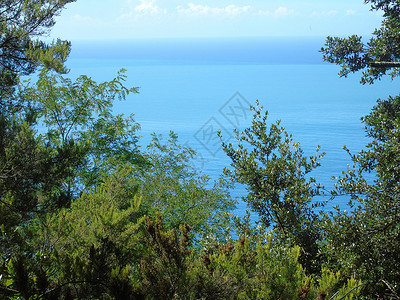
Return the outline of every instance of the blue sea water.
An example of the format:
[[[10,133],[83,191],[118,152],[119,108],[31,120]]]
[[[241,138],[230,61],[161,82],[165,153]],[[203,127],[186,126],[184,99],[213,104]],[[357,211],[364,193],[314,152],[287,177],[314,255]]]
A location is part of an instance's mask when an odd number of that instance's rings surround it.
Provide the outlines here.
[[[194,148],[198,153],[194,166],[216,180],[224,167],[229,166],[230,160],[222,151],[216,133],[219,129],[227,141],[233,142],[232,128],[243,129],[251,123],[251,115],[247,108],[258,99],[268,112],[271,123],[279,120],[289,133],[293,134],[294,141],[300,142],[306,155],[313,155],[318,144],[326,154],[320,166],[312,175],[329,189],[333,187],[332,176],[337,176],[351,164],[349,156],[342,148],[345,144],[353,153],[360,151],[368,141],[364,134],[364,130],[360,118],[368,113],[378,98],[385,99],[390,95],[398,95],[400,91],[399,79],[392,81],[387,78],[372,85],[360,85],[360,74],[352,75],[347,78],[338,78],[339,67],[322,62],[322,56],[318,51],[324,43],[324,38],[262,38],[214,39],[150,39],[119,41],[75,42],[67,65],[71,68],[71,76],[86,74],[98,81],[111,80],[120,68],[128,69],[127,87],[140,87],[140,93],[129,96],[127,100],[116,104],[115,113],[134,114],[136,119],[141,125],[142,145],[149,143],[151,132],[166,135],[172,130],[179,134],[180,143]],[[347,199],[338,198],[328,204],[328,209],[336,205],[344,205]],[[247,207],[240,202],[237,213],[241,216]],[[234,195],[245,195],[245,188],[238,187]]]

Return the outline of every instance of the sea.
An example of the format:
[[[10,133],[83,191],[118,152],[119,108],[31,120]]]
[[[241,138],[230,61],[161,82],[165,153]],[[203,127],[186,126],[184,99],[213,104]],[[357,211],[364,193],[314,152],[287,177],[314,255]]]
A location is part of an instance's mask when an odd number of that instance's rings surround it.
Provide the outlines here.
[[[72,77],[84,74],[99,82],[112,80],[120,69],[126,69],[127,79],[125,83],[127,87],[139,87],[139,94],[129,94],[126,100],[115,104],[114,110],[116,114],[134,115],[137,122],[141,125],[140,144],[143,149],[151,141],[151,133],[161,134],[167,138],[170,130],[178,134],[180,144],[194,149],[198,154],[191,163],[195,169],[207,175],[213,180],[217,180],[225,167],[230,167],[230,160],[223,151],[217,133],[220,129],[224,141],[235,144],[233,129],[243,130],[251,124],[252,114],[248,108],[258,101],[269,114],[268,122],[273,123],[281,119],[281,124],[293,137],[293,141],[299,142],[306,156],[315,155],[317,146],[326,154],[321,161],[321,166],[310,174],[328,190],[333,189],[335,181],[331,178],[337,177],[352,164],[349,154],[343,149],[344,145],[354,154],[363,149],[369,140],[365,136],[365,130],[360,118],[367,115],[378,99],[387,99],[389,95],[396,96],[400,91],[400,79],[384,78],[372,85],[360,85],[361,74],[352,74],[345,78],[338,77],[341,67],[323,62],[320,50],[326,40],[322,37],[289,38],[254,37],[250,38],[199,38],[78,41],[72,41],[72,51],[67,63]],[[328,202],[325,209],[330,210],[335,206],[346,207],[348,197],[338,197],[329,201],[329,195],[316,200]],[[247,193],[245,185],[237,185],[232,192],[233,197],[243,197]],[[245,203],[240,199],[235,213],[240,216],[244,215],[247,208]]]

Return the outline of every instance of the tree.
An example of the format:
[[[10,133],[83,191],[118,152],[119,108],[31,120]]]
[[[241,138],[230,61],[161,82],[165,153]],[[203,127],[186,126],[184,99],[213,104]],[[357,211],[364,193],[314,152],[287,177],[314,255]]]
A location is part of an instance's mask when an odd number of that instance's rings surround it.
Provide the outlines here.
[[[148,146],[145,156],[149,163],[147,168],[136,170],[134,174],[139,189],[139,193],[143,198],[143,205],[148,205],[154,211],[161,213],[166,226],[177,230],[185,223],[192,227],[191,232],[199,237],[211,236],[219,239],[225,236],[225,232],[231,221],[230,212],[235,208],[236,202],[229,194],[230,182],[225,178],[221,178],[213,183],[209,177],[193,169],[190,165],[190,160],[194,158],[196,154],[192,149],[181,146],[175,133],[171,132],[167,140],[153,133],[153,140]]]
[[[300,247],[278,244],[271,233],[267,234],[259,232],[246,238],[242,237],[238,241],[212,244],[202,248],[199,255],[187,246],[191,244],[188,225],[182,226],[180,236],[173,230],[165,230],[161,219],[153,220],[145,219],[145,230],[147,234],[146,245],[150,251],[143,258],[141,263],[142,289],[153,299],[170,299],[174,298],[185,299],[327,299],[336,296],[340,299],[351,299],[359,294],[360,282],[351,278],[346,283],[342,281],[340,272],[332,272],[327,269],[323,269],[320,277],[316,280],[308,276],[298,260],[301,251]]]
[[[18,90],[18,96],[24,103],[30,103],[29,113],[31,116],[29,122],[20,116],[2,117],[3,123],[0,136],[2,148],[1,152],[0,185],[2,189],[0,194],[3,204],[14,210],[27,215],[31,212],[44,212],[62,207],[69,206],[73,198],[77,198],[84,188],[90,188],[102,172],[106,173],[114,170],[118,164],[130,162],[132,165],[144,161],[138,153],[136,130],[139,126],[131,119],[125,119],[121,116],[113,116],[111,110],[115,98],[124,98],[129,92],[137,92],[137,89],[128,89],[123,86],[124,74],[120,73],[113,81],[98,84],[86,76],[81,76],[75,82],[43,69],[35,86],[29,85]],[[43,124],[49,130],[38,135],[33,128]]]
[[[1,2],[0,7],[0,30],[1,34],[0,39],[0,107],[2,112],[15,110],[16,99],[12,98],[13,91],[13,87],[17,84],[19,75],[28,75],[33,73],[38,65],[42,64],[59,72],[65,72],[68,70],[63,65],[69,53],[70,43],[65,41],[58,40],[50,44],[44,42],[37,39],[37,38],[46,34],[54,24],[54,17],[59,14],[66,4],[76,0],[45,0],[40,2],[33,0],[21,1],[23,0],[6,0]]]
[[[393,78],[399,75],[400,59],[400,26],[399,9],[400,5],[397,0],[365,0],[365,3],[371,3],[372,7],[371,10],[382,10],[384,18],[381,27],[373,32],[373,36],[368,43],[364,43],[361,36],[353,35],[347,38],[332,37],[328,37],[326,41],[326,46],[321,49],[325,61],[341,65],[342,69],[339,74],[341,76],[346,76],[350,73],[364,70],[361,80],[363,84],[368,83],[372,84],[375,80],[379,79],[388,72]]]
[[[135,158],[139,160],[136,131],[138,127],[134,120],[112,115],[111,111],[112,103],[117,97],[124,98],[127,93],[137,91],[133,89],[127,89],[121,84],[125,76],[121,73],[113,82],[98,84],[86,76],[80,76],[75,83],[59,74],[69,72],[64,63],[70,51],[70,42],[58,40],[48,44],[38,39],[49,31],[54,24],[54,17],[59,14],[65,5],[73,0],[56,0],[33,1],[7,0],[0,3],[0,124],[0,184],[1,236],[0,240],[1,258],[1,292],[9,290],[10,283],[21,291],[24,297],[41,289],[33,283],[32,278],[42,278],[45,282],[49,277],[38,275],[45,266],[36,254],[37,249],[32,245],[38,235],[32,230],[49,214],[54,213],[63,207],[69,207],[85,186],[90,189],[102,173],[111,173],[124,163],[130,162],[136,164]],[[22,85],[19,80],[20,75],[30,75],[40,67],[41,71],[36,85]],[[49,132],[37,131],[38,125],[46,125]]]
[[[31,102],[35,111],[36,125],[44,125],[48,131],[41,134],[46,143],[55,149],[68,145],[72,148],[77,146],[82,152],[82,168],[75,168],[75,180],[68,183],[69,191],[78,194],[85,188],[90,188],[96,183],[101,172],[111,172],[119,164],[128,162],[134,165],[145,165],[145,160],[139,153],[137,144],[138,140],[136,133],[139,128],[132,115],[128,119],[122,115],[113,116],[112,110],[115,100],[123,100],[131,93],[138,93],[138,88],[125,88],[124,83],[126,77],[124,68],[120,70],[115,78],[109,82],[97,83],[87,76],[81,75],[74,81],[64,76],[43,69],[39,75],[39,79],[33,85],[29,83],[21,92],[21,98]]]
[[[144,212],[141,208],[141,200],[136,194],[136,190],[132,188],[131,166],[127,165],[102,178],[102,184],[98,184],[95,189],[84,193],[68,207],[42,215],[36,215],[29,226],[21,229],[29,246],[25,246],[21,252],[9,259],[3,272],[2,282],[5,286],[0,286],[0,294],[6,290],[9,295],[26,297],[26,299],[38,297],[46,299],[73,298],[79,298],[113,296],[119,299],[131,299],[127,296],[135,298],[135,285],[132,279],[139,267],[139,261],[145,251],[142,242],[144,236],[141,230]]]
[[[136,89],[128,89],[123,86],[124,75],[122,71],[113,81],[98,84],[86,76],[78,77],[75,82],[43,68],[35,85],[20,86],[15,94],[26,103],[30,103],[30,123],[21,116],[3,116],[4,127],[0,128],[2,145],[0,160],[0,196],[2,216],[1,223],[3,229],[0,244],[3,251],[1,259],[3,267],[20,253],[24,253],[18,261],[22,269],[28,270],[29,266],[24,264],[36,260],[33,242],[38,236],[32,232],[33,224],[41,223],[43,218],[71,205],[84,191],[93,192],[103,180],[123,166],[128,165],[132,176],[132,168],[144,160],[138,152],[136,131],[138,127],[132,118],[128,119],[112,115],[113,100],[122,99],[131,92],[137,92]],[[40,135],[34,128],[43,124],[47,127],[47,133],[42,127]],[[4,269],[4,275],[8,272]]]
[[[257,106],[250,107],[254,114],[251,126],[242,132],[235,130],[238,145],[236,150],[232,144],[222,143],[223,149],[232,160],[233,171],[225,170],[237,182],[246,185],[249,193],[243,200],[258,214],[264,226],[268,227],[272,226],[278,229],[281,234],[292,239],[294,243],[302,247],[303,251],[300,260],[310,273],[319,272],[320,267],[315,262],[317,258],[318,250],[317,242],[320,236],[314,225],[316,218],[311,206],[311,198],[319,194],[319,186],[314,178],[308,175],[312,170],[320,165],[319,160],[324,154],[319,154],[319,146],[316,151],[316,155],[309,158],[305,157],[299,143],[293,142],[292,136],[287,133],[280,125],[279,121],[268,127],[267,122],[268,112],[262,113],[262,109],[257,100]]]
[[[38,202],[31,197],[40,189],[47,190],[50,194],[54,187],[60,184],[60,179],[69,176],[69,172],[61,162],[68,156],[72,165],[76,164],[76,149],[60,148],[57,154],[51,152],[44,144],[43,140],[37,137],[32,127],[36,114],[31,101],[23,98],[16,87],[19,81],[19,76],[32,74],[40,64],[60,72],[67,72],[63,64],[69,52],[69,43],[59,40],[50,45],[35,39],[48,32],[54,24],[54,18],[70,0],[46,1],[32,1],[8,0],[0,3],[0,11],[0,120],[1,124],[0,133],[0,184],[1,188],[0,199],[2,207],[10,212],[14,209],[21,215],[23,221]]]
[[[373,140],[366,145],[366,149],[355,155],[351,155],[354,165],[338,179],[338,189],[335,194],[347,194],[351,196],[350,206],[352,209],[350,213],[337,209],[336,213],[325,217],[326,243],[326,250],[331,258],[350,273],[354,274],[368,284],[365,288],[364,294],[380,298],[387,293],[392,294],[392,297],[397,297],[400,293],[400,289],[397,284],[400,280],[400,223],[400,137],[398,129],[400,125],[400,97],[391,98],[387,100],[378,100],[378,104],[373,108],[371,113],[362,119],[366,126],[367,136]]]
[[[63,8],[68,3],[74,0],[52,1],[48,0],[39,2],[35,1],[7,0],[0,3],[0,120],[1,124],[0,133],[0,184],[2,188],[0,198],[3,206],[7,207],[10,201],[16,201],[20,203],[18,207],[23,203],[29,209],[34,205],[32,201],[27,199],[38,186],[49,187],[50,182],[55,185],[59,184],[61,173],[68,174],[59,164],[68,151],[60,149],[59,154],[52,157],[40,138],[36,136],[32,126],[35,120],[35,111],[32,107],[32,101],[22,97],[16,86],[19,81],[19,76],[32,74],[40,64],[60,72],[67,72],[63,64],[69,52],[70,43],[59,41],[48,44],[35,39],[44,34],[54,25],[54,18]],[[9,200],[3,200],[10,191],[17,192],[19,199],[12,200],[12,193],[7,196]],[[74,156],[72,148],[69,153],[71,161],[75,161]]]
[[[337,209],[336,213],[325,217],[324,223],[326,250],[334,262],[367,283],[362,293],[367,297],[382,298],[387,297],[400,298],[400,264],[400,229],[399,225],[400,215],[400,170],[399,151],[400,147],[399,124],[400,116],[400,96],[379,100],[369,115],[361,119],[365,124],[366,135],[373,140],[366,145],[366,149],[354,155],[348,150],[354,164],[338,178],[338,187],[333,196],[344,194],[351,196],[350,212]],[[372,83],[387,73],[393,78],[399,75],[400,43],[400,2],[396,0],[372,0],[364,2],[372,4],[372,10],[382,10],[384,19],[380,28],[374,31],[374,37],[365,45],[361,38],[355,35],[345,39],[327,37],[326,48],[321,49],[325,60],[343,66],[340,75],[345,76],[349,73],[364,70],[361,83]]]
[[[73,1],[31,1],[7,0],[0,3],[0,124],[0,190],[0,198],[2,214],[2,225],[13,227],[26,221],[34,210],[38,199],[34,196],[40,187],[49,191],[60,183],[60,178],[66,176],[68,171],[59,165],[63,155],[61,150],[57,155],[52,156],[41,139],[37,137],[31,126],[33,113],[29,103],[23,101],[17,93],[16,85],[19,81],[19,76],[31,74],[40,63],[44,63],[60,72],[66,72],[63,63],[69,52],[69,43],[60,41],[49,44],[35,40],[34,39],[47,32],[54,24],[54,16],[58,14],[66,4]],[[12,244],[12,234],[4,240]],[[73,153],[70,160],[73,161]],[[8,251],[3,252],[9,255]]]
[[[47,33],[54,24],[54,18],[70,0],[58,1],[49,0],[37,1],[6,0],[1,2],[0,7],[0,144],[0,189],[1,233],[0,244],[2,284],[7,282],[7,266],[11,262],[10,257],[17,259],[16,264],[21,284],[26,283],[23,266],[25,261],[20,255],[26,248],[28,236],[24,232],[23,228],[29,225],[40,209],[41,199],[46,198],[53,198],[54,202],[62,202],[63,195],[58,188],[66,178],[70,176],[70,166],[79,164],[79,155],[75,148],[61,147],[56,151],[47,147],[43,140],[37,136],[35,131],[32,127],[35,117],[35,112],[32,108],[31,102],[21,98],[17,86],[21,75],[30,75],[41,65],[59,72],[68,72],[63,63],[68,55],[70,46],[68,42],[59,40],[48,44],[37,39]],[[67,159],[69,167],[65,164]]]

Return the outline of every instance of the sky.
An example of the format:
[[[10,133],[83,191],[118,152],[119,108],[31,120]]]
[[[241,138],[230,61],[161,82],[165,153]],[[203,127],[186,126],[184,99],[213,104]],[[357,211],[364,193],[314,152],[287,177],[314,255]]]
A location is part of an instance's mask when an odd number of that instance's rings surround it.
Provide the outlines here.
[[[371,12],[369,5],[365,5],[363,0],[250,0],[194,0],[190,1],[170,0],[79,0],[68,5],[56,19],[56,24],[51,33],[50,37],[72,40],[96,40],[151,38],[226,37],[279,36],[347,36],[353,34],[368,35],[381,24],[381,14],[377,12]]]

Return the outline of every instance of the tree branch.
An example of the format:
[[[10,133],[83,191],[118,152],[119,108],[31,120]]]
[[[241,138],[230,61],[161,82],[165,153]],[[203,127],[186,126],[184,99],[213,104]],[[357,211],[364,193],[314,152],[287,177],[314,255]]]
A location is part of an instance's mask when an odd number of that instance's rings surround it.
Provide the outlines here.
[[[389,62],[385,61],[385,62],[374,61],[372,62],[368,62],[368,65],[371,67],[387,67],[391,68],[400,67],[400,62]]]

